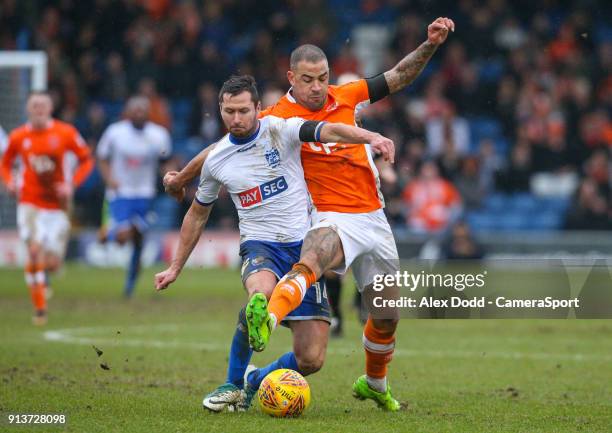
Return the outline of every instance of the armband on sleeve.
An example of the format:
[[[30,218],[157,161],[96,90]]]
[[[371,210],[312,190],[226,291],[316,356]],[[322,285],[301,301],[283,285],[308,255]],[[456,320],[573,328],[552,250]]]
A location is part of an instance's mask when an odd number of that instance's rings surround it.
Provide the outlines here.
[[[373,103],[382,99],[389,95],[390,93],[387,81],[383,73],[371,78],[367,78],[366,80],[370,102]]]
[[[326,122],[318,121],[305,121],[300,128],[299,133],[299,137],[302,142],[320,142],[320,135],[322,127]]]

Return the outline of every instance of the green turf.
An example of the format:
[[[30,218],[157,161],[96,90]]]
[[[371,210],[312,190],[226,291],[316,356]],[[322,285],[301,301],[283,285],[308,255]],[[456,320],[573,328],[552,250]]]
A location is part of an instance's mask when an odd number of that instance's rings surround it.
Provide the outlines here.
[[[237,271],[215,270],[186,270],[175,285],[161,295],[152,292],[152,270],[145,271],[133,300],[125,302],[121,297],[122,270],[99,270],[71,264],[55,281],[49,325],[41,330],[30,325],[30,306],[20,270],[0,270],[0,431],[147,432],[209,431],[214,432],[390,432],[609,432],[612,425],[612,321],[532,320],[404,320],[400,325],[397,338],[398,351],[390,369],[390,380],[397,398],[409,405],[407,411],[391,414],[381,412],[370,402],[355,401],[350,395],[351,382],[363,372],[364,359],[360,341],[361,330],[348,306],[350,290],[344,292],[348,319],[345,338],[331,341],[324,370],[309,378],[313,397],[311,406],[301,419],[271,419],[255,408],[244,414],[211,414],[201,410],[201,397],[224,381],[228,345],[233,331],[237,312],[244,299]],[[69,420],[64,427],[7,426],[6,419],[10,413],[63,413]],[[276,332],[267,351],[253,357],[259,365],[286,351],[291,342],[288,330]],[[44,331],[59,331],[46,337],[70,338],[70,342],[47,341]],[[91,344],[104,351],[99,358]],[[110,370],[101,369],[101,362],[109,366]]]

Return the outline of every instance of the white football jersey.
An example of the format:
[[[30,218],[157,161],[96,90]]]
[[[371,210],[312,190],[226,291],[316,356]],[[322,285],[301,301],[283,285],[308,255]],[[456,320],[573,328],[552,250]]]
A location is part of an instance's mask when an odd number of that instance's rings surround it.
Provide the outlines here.
[[[127,198],[153,198],[156,194],[156,187],[160,158],[168,158],[172,152],[170,135],[164,127],[148,121],[142,130],[135,128],[129,120],[124,120],[112,124],[108,127],[99,141],[96,154],[101,159],[110,160],[111,176],[120,184],[117,191],[107,191],[107,198],[112,199],[116,197]]]
[[[8,137],[1,125],[0,127],[0,155],[4,154],[8,145]]]
[[[241,241],[254,240],[278,242],[302,241],[310,225],[311,202],[304,178],[300,155],[301,144],[299,132],[304,120],[299,118],[283,119],[273,116],[267,116],[259,120],[259,129],[250,137],[239,140],[229,134],[219,141],[211,152],[203,165],[196,200],[203,205],[209,205],[217,199],[221,185],[225,185],[238,212]]]

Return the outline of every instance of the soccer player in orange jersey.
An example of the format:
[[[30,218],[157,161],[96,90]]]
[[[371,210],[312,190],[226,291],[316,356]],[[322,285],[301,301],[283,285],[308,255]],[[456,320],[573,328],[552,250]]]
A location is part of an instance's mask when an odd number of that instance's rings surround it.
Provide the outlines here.
[[[300,303],[307,288],[328,269],[343,273],[350,266],[361,291],[371,288],[375,275],[395,273],[398,265],[398,254],[391,230],[382,209],[384,205],[378,186],[378,173],[372,161],[371,152],[367,144],[339,145],[310,142],[302,145],[302,162],[306,181],[315,209],[314,224],[305,238],[299,261],[290,273],[280,280],[268,304],[265,297],[253,296],[247,308],[247,317],[251,344],[255,350],[263,350],[271,332],[282,319]],[[355,124],[355,114],[362,103],[373,103],[408,86],[419,75],[438,47],[454,29],[453,20],[441,17],[428,25],[428,39],[391,69],[372,78],[360,80],[340,86],[329,86],[329,68],[326,56],[319,48],[312,45],[304,45],[293,51],[287,76],[292,87],[278,103],[262,112],[261,116],[296,117],[313,120]],[[366,373],[353,384],[354,395],[361,399],[372,399],[383,409],[393,411],[400,410],[400,403],[392,397],[386,378],[387,368],[394,351],[397,317],[369,317],[364,330],[363,341],[366,357]],[[167,190],[178,198],[182,194],[183,186],[198,174],[210,149],[206,149],[193,159],[180,173],[171,172],[163,179]]]
[[[2,159],[0,174],[10,193],[18,196],[17,220],[20,237],[24,240],[27,246],[27,261],[25,267],[25,279],[30,291],[35,311],[32,322],[37,325],[44,325],[47,320],[47,272],[53,272],[60,268],[63,263],[70,227],[67,211],[71,201],[74,189],[84,181],[93,168],[94,163],[87,145],[74,127],[51,117],[53,107],[51,98],[47,93],[37,92],[30,95],[27,102],[28,122],[10,133],[7,149]],[[65,177],[64,156],[71,151],[77,157],[78,165],[70,181]],[[23,167],[23,178],[20,183],[12,174],[13,162],[19,156]]]

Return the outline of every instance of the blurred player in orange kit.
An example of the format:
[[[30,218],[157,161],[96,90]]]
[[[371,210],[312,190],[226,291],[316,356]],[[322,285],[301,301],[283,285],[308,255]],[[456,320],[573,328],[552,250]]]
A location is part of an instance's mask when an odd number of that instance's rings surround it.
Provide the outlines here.
[[[309,142],[302,145],[301,155],[305,178],[314,205],[313,224],[304,240],[299,261],[278,283],[268,304],[266,297],[256,295],[251,298],[246,310],[250,343],[254,350],[260,351],[264,349],[272,332],[288,313],[300,305],[307,288],[320,278],[325,271],[332,270],[342,274],[351,266],[360,291],[371,289],[375,276],[379,274],[392,274],[396,272],[399,259],[392,231],[383,212],[384,203],[379,188],[379,176],[373,162],[372,152],[368,144],[348,144]],[[363,103],[373,103],[403,89],[416,79],[440,45],[456,27],[451,19],[440,17],[428,26],[427,40],[397,63],[393,68],[372,78],[362,79],[339,86],[330,86],[328,61],[322,50],[314,45],[302,45],[293,51],[287,76],[292,88],[273,106],[261,112],[261,116],[271,115],[284,118],[299,117],[308,120],[336,122],[354,125],[356,114]],[[400,410],[400,404],[391,394],[387,381],[387,368],[394,352],[397,317],[374,318],[370,315],[363,332],[363,341],[366,357],[366,374],[357,379],[353,385],[354,397],[361,399],[373,399],[383,410],[394,411]],[[164,179],[165,188],[176,197],[182,197],[184,184],[198,175],[211,147],[198,154],[180,173],[168,173]]]
[[[62,267],[70,229],[70,224],[67,212],[72,199],[74,188],[78,186],[87,178],[94,165],[89,149],[77,130],[70,124],[51,118],[53,107],[51,98],[46,92],[34,92],[29,97],[27,103],[28,122],[11,132],[0,169],[0,175],[8,190],[18,198],[17,221],[20,236],[27,245],[27,261],[25,267],[25,281],[30,290],[35,312],[33,319],[34,325],[45,325],[47,320],[47,298],[48,284],[47,273],[55,271]],[[71,180],[66,178],[64,158],[69,151],[77,157],[78,165]],[[23,171],[22,180],[18,181],[12,173],[13,163],[18,156],[21,160]]]

